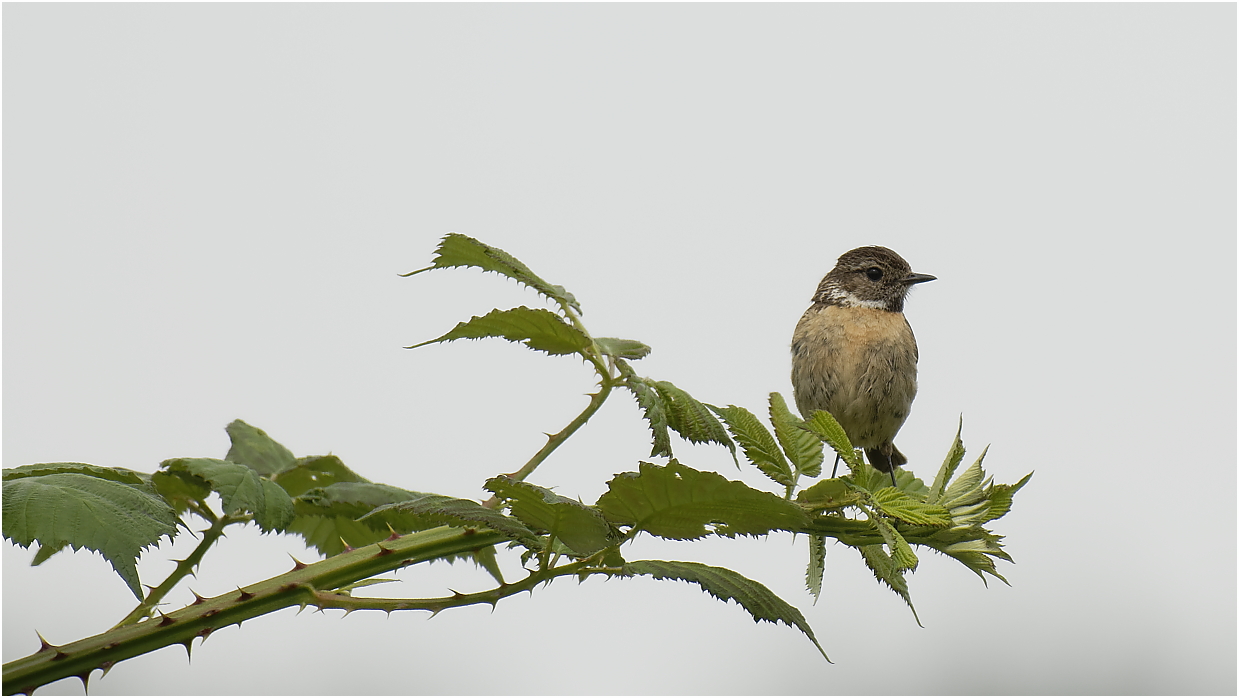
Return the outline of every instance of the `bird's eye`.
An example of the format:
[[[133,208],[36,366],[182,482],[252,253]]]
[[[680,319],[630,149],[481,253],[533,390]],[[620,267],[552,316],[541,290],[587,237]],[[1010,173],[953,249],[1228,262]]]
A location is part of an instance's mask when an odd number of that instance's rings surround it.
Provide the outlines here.
[[[884,276],[883,270],[877,267],[871,267],[865,270],[866,276],[872,281],[880,281]]]

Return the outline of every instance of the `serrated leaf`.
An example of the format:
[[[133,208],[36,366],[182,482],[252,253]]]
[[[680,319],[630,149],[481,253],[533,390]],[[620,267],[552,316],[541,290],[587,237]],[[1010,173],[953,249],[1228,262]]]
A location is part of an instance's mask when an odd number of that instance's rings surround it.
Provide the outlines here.
[[[805,420],[805,427],[833,449],[853,471],[858,470],[863,464],[863,457],[852,446],[846,432],[833,416],[824,410],[820,410],[811,415]]]
[[[504,474],[487,481],[485,487],[505,501],[510,506],[513,515],[531,529],[550,532],[572,550],[574,556],[585,557],[614,544],[616,540],[611,527],[596,508],[587,506],[577,501],[559,495],[545,488],[523,482],[518,482]]]
[[[618,475],[608,483],[608,489],[596,503],[610,522],[634,526],[660,537],[685,540],[697,539],[713,533],[729,537],[737,535],[763,535],[772,530],[799,531],[808,523],[808,516],[800,506],[768,492],[756,490],[741,482],[728,480],[716,473],[697,471],[673,460],[664,467],[641,462],[639,473],[625,473]]]
[[[988,495],[989,507],[983,523],[1000,518],[1010,511],[1013,501],[1013,495],[1029,481],[1034,473],[1029,473],[1014,485],[1006,485],[1002,484],[994,485]]]
[[[226,461],[246,465],[263,475],[271,476],[291,466],[296,459],[288,449],[267,435],[265,431],[237,419],[227,425],[226,430],[231,440],[231,446],[225,458]]]
[[[900,568],[885,551],[881,545],[867,545],[857,547],[863,559],[878,580],[885,584],[903,599],[913,613],[918,625],[921,624],[910,598],[909,588]]]
[[[891,487],[891,473],[884,473],[877,470],[867,463],[863,463],[858,467],[853,469],[849,475],[839,478],[850,482],[860,488],[872,493]],[[910,477],[903,469],[896,469],[896,479],[906,474]]]
[[[471,555],[475,564],[488,572],[501,586],[506,584],[500,568],[497,561],[495,546],[491,545],[479,549],[472,552]]]
[[[735,457],[735,446],[729,437],[725,428],[708,408],[685,391],[666,381],[648,381],[658,392],[662,399],[669,426],[686,440],[695,443],[716,443],[727,447]]]
[[[651,353],[651,348],[644,343],[634,340],[614,338],[594,338],[595,343],[604,354],[618,358],[636,360],[643,358]]]
[[[983,500],[982,484],[985,476],[981,464],[981,459],[978,459],[946,489],[937,504],[952,511],[953,516],[957,508],[977,503]]]
[[[475,267],[506,276],[565,306],[569,306],[579,313],[580,307],[573,295],[561,286],[550,284],[536,275],[525,265],[501,249],[490,246],[470,237],[455,233],[448,233],[436,248],[435,257],[431,266],[401,275],[406,277],[415,275],[432,269],[462,267]]]
[[[784,601],[763,585],[729,569],[710,566],[693,562],[643,560],[624,564],[623,571],[624,576],[647,575],[659,580],[670,579],[689,582],[697,585],[712,596],[723,601],[735,601],[758,622],[782,623],[800,630],[812,641],[824,658],[830,661],[804,617],[797,609]]]
[[[579,330],[564,321],[556,314],[544,309],[532,309],[522,306],[507,310],[494,310],[486,315],[460,323],[452,330],[440,337],[408,347],[412,349],[435,343],[460,339],[477,339],[489,337],[497,337],[524,344],[529,348],[557,355],[576,353],[590,346],[590,339]]]
[[[3,483],[3,536],[24,548],[36,541],[42,546],[55,549],[68,545],[77,550],[83,547],[100,553],[112,566],[140,601],[142,594],[136,563],[142,550],[157,544],[161,537],[173,538],[176,534],[177,517],[174,510],[162,499],[144,489],[111,479],[74,472],[58,472],[42,475],[29,475],[7,479]]]
[[[795,477],[786,459],[776,443],[774,438],[758,418],[745,408],[731,405],[725,408],[709,407],[724,420],[728,429],[740,445],[747,459],[769,478],[786,487],[792,487],[795,483]]]
[[[951,480],[965,453],[964,447],[961,439],[962,431],[962,416],[961,414],[957,431],[946,457],[935,478],[934,482],[930,488],[926,501],[933,503],[939,503],[943,489]]]
[[[32,567],[40,565],[67,547],[67,543],[63,543],[56,545],[40,545],[38,550],[35,555],[30,564]]]
[[[204,503],[211,492],[211,487],[205,480],[191,473],[183,471],[177,472],[160,471],[155,473],[151,477],[152,483],[158,494],[171,504],[179,516],[188,510],[191,505]]]
[[[337,482],[326,486],[307,490],[294,500],[295,517],[286,530],[303,536],[307,542],[326,556],[333,556],[350,548],[357,548],[377,542],[389,536],[392,531],[402,534],[434,527],[440,524],[420,520],[409,515],[406,520],[394,515],[383,519],[372,519],[362,522],[356,520],[380,506],[420,497],[424,494],[377,483],[363,482]]]
[[[799,474],[815,478],[820,476],[824,457],[822,441],[806,429],[805,422],[790,411],[783,397],[775,391],[769,395],[769,412],[774,431],[779,443]]]
[[[950,513],[942,507],[921,502],[914,499],[904,492],[891,487],[887,487],[874,493],[873,499],[887,515],[915,525],[942,527],[951,525],[952,521]]]
[[[856,504],[860,497],[856,491],[839,479],[828,479],[819,482],[810,487],[800,491],[797,495],[796,501],[812,510],[836,509]]]
[[[814,605],[820,599],[826,555],[825,537],[811,534],[808,538],[809,544],[809,561],[806,572],[806,588],[814,598]]]
[[[652,432],[653,442],[651,457],[661,456],[672,457],[669,433],[669,424],[665,406],[662,398],[658,391],[644,379],[637,376],[624,360],[616,360],[624,380],[623,385],[634,395]]]
[[[207,458],[174,458],[162,462],[160,467],[171,472],[185,472],[198,477],[210,484],[212,490],[219,493],[225,514],[232,515],[241,512],[251,512],[255,521],[264,532],[281,531],[291,522],[294,513],[292,500],[284,490],[249,466],[222,460]]]
[[[274,482],[282,487],[291,497],[295,497],[315,488],[321,488],[342,482],[360,482],[365,483],[370,482],[348,468],[336,455],[311,456],[298,459],[290,466],[272,478]]]
[[[5,481],[21,478],[61,473],[76,473],[127,484],[145,486],[150,484],[150,475],[124,468],[107,467],[75,462],[59,462],[55,463],[43,463],[26,465],[4,470],[2,476]]]
[[[473,501],[432,494],[425,494],[415,499],[379,507],[362,517],[361,521],[377,517],[386,517],[392,514],[417,516],[430,523],[459,527],[475,527],[492,529],[531,549],[541,549],[541,542],[536,535],[517,519],[485,507]]]
[[[919,565],[919,560],[907,542],[889,521],[879,516],[874,516],[870,519],[881,534],[889,549],[892,563],[899,570],[914,570]]]

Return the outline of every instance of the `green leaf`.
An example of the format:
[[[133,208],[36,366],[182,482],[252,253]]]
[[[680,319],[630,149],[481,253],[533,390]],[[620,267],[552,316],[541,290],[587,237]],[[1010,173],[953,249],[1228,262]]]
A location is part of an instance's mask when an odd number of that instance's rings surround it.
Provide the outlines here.
[[[402,517],[392,515],[385,519],[375,518],[360,522],[356,520],[380,506],[424,496],[420,493],[377,483],[344,481],[305,491],[294,500],[295,516],[287,528],[287,532],[301,534],[307,542],[326,556],[333,556],[351,548],[363,547],[384,539],[393,531],[402,534],[434,527],[440,524],[423,521],[414,516]]]
[[[872,493],[891,487],[891,474],[880,472],[867,463],[863,463],[852,470],[850,474],[839,478],[849,481],[858,487]],[[915,479],[905,470],[899,468],[896,472],[897,483],[901,476],[907,477],[908,481]]]
[[[1013,495],[1029,481],[1034,473],[1029,473],[1014,485],[997,484],[992,486],[988,496],[989,508],[983,523],[1000,518],[1010,511],[1013,501]]]
[[[916,500],[903,491],[891,487],[887,487],[874,493],[874,500],[882,510],[887,515],[915,525],[942,527],[951,525],[952,521],[950,513],[942,507],[921,502]]]
[[[525,265],[504,251],[467,236],[450,232],[442,240],[436,250],[435,257],[431,266],[401,275],[407,277],[434,269],[461,267],[477,267],[489,272],[499,273],[533,289],[542,295],[555,301],[562,306],[570,307],[579,313],[581,308],[573,296],[561,286],[550,284],[536,275]]]
[[[220,494],[225,515],[233,515],[239,512],[250,512],[255,521],[264,532],[283,531],[293,516],[293,502],[285,491],[273,482],[263,477],[255,470],[248,466],[228,461],[208,458],[175,458],[161,462],[161,467],[170,472],[183,472],[197,476],[209,483],[213,491]]]
[[[952,511],[953,516],[957,509],[979,503],[984,500],[983,483],[985,475],[981,465],[984,455],[984,451],[980,457],[952,483],[943,494],[937,504]]]
[[[76,550],[86,548],[100,553],[112,566],[140,601],[143,597],[136,562],[142,550],[156,544],[164,535],[171,539],[176,535],[177,518],[174,510],[163,500],[146,489],[108,477],[101,477],[75,472],[54,472],[49,474],[13,476],[6,470],[3,486],[3,536],[18,545],[28,547],[36,540],[43,547],[54,551],[67,545]]]
[[[806,572],[806,588],[814,596],[814,605],[820,597],[823,578],[826,554],[825,537],[818,535],[809,535],[809,561]]]
[[[597,509],[557,494],[547,489],[524,482],[517,482],[505,474],[486,481],[485,487],[507,502],[514,516],[531,529],[550,532],[572,550],[575,555],[585,557],[616,543],[617,539],[611,527]]]
[[[727,447],[735,458],[735,445],[728,436],[725,428],[708,408],[685,391],[666,381],[651,381],[647,382],[656,389],[662,399],[669,426],[687,440],[693,443],[716,443]]]
[[[653,446],[650,457],[660,456],[672,457],[669,433],[669,421],[663,399],[657,390],[644,379],[637,376],[628,364],[621,359],[616,361],[624,380],[623,385],[634,395],[650,427],[653,437]]]
[[[926,501],[932,503],[939,503],[943,489],[951,480],[965,453],[964,447],[961,439],[962,431],[962,416],[961,414],[957,431],[947,455],[930,488]]]
[[[390,516],[413,515],[428,523],[466,528],[471,527],[488,528],[500,533],[530,549],[541,549],[541,540],[520,521],[483,506],[473,501],[432,494],[425,494],[415,499],[379,507],[362,517],[362,521],[377,517],[385,519]]]
[[[917,540],[918,544],[925,545],[956,559],[970,569],[986,583],[985,573],[990,575],[1009,585],[1006,579],[996,571],[993,558],[1012,561],[1009,555],[1002,550],[1001,541],[1002,537],[989,532],[979,526],[971,526],[937,531],[922,540]]]
[[[497,561],[495,545],[490,545],[471,552],[471,556],[476,565],[487,571],[501,586],[506,584],[500,568]]]
[[[863,559],[878,580],[885,584],[903,599],[913,613],[918,625],[922,625],[911,601],[908,585],[902,573],[902,568],[894,562],[881,545],[867,545],[857,547]]]
[[[853,448],[845,431],[833,416],[823,410],[818,410],[805,421],[805,427],[832,448],[845,462],[852,471],[858,470],[863,464],[863,455]]]
[[[794,607],[784,601],[763,585],[726,568],[713,567],[693,562],[643,560],[624,564],[623,576],[649,575],[658,580],[669,579],[684,581],[696,584],[709,594],[722,601],[735,601],[751,615],[755,621],[779,622],[798,629],[812,641],[824,658],[830,661],[803,615]]]
[[[795,466],[797,473],[814,478],[820,476],[823,459],[822,440],[806,430],[805,422],[790,411],[783,397],[775,391],[769,398],[769,411],[775,434],[783,450]]]
[[[666,467],[641,462],[639,473],[625,473],[618,475],[608,483],[608,490],[598,499],[598,505],[608,520],[617,524],[630,525],[660,537],[675,539],[697,539],[713,533],[729,537],[737,535],[763,535],[772,530],[799,531],[808,523],[807,513],[798,505],[768,492],[753,489],[741,482],[728,480],[716,473],[697,471],[672,460]]]
[[[880,516],[871,516],[871,520],[884,539],[890,552],[892,562],[899,571],[906,570],[915,570],[920,562],[908,543],[889,521]]]
[[[67,542],[53,546],[41,545],[30,563],[32,567],[40,565],[62,550],[67,546]]]
[[[340,482],[369,482],[343,464],[337,456],[328,455],[298,458],[293,465],[271,478],[293,498],[312,489],[325,487]]]
[[[291,466],[296,459],[289,450],[268,436],[265,432],[238,419],[230,423],[226,428],[232,444],[225,458],[226,461],[248,466],[262,475],[269,476],[278,473]]]
[[[595,343],[604,354],[618,358],[637,360],[645,357],[651,352],[651,348],[643,343],[635,340],[612,338],[594,338]]]
[[[590,346],[590,338],[555,314],[545,309],[532,309],[522,306],[508,310],[495,310],[482,317],[475,316],[469,321],[460,323],[452,330],[438,338],[407,347],[411,349],[435,343],[465,338],[474,339],[489,337],[499,337],[514,342],[520,342],[532,349],[543,351],[553,355],[577,353]]]
[[[172,472],[160,471],[151,475],[152,483],[158,494],[174,507],[178,515],[182,514],[195,504],[202,505],[211,493],[211,487],[205,480],[188,472]]]
[[[747,459],[772,480],[786,487],[792,487],[795,483],[795,477],[787,461],[770,433],[757,417],[743,407],[731,405],[725,408],[712,407],[715,413],[722,417],[731,433],[742,448]]]
[[[836,509],[854,505],[859,501],[860,495],[853,489],[839,479],[827,479],[801,491],[797,494],[796,501],[812,510]]]
[[[12,479],[62,473],[76,473],[113,481],[129,485],[150,486],[150,475],[124,468],[107,467],[75,462],[58,462],[26,465],[3,470],[3,480],[7,481]]]

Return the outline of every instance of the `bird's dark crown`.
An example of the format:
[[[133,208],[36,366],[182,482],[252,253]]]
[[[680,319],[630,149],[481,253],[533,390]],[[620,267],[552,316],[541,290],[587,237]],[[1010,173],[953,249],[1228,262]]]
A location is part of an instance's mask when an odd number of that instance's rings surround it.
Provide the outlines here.
[[[899,255],[888,248],[877,246],[855,248],[840,256],[834,269],[824,277],[813,298],[814,303],[852,307],[865,307],[901,313],[908,290],[914,284],[934,280],[933,276],[913,273],[909,264]]]

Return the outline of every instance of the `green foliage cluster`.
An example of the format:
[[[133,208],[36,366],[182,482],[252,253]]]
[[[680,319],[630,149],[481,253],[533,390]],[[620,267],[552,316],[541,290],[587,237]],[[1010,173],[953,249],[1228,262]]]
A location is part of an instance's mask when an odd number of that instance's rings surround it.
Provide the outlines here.
[[[983,455],[957,475],[965,453],[958,432],[932,485],[900,470],[896,485],[867,465],[832,416],[820,411],[803,419],[791,412],[781,394],[769,395],[769,427],[745,407],[707,405],[670,382],[638,376],[630,363],[648,355],[650,348],[635,340],[593,337],[580,322],[578,301],[561,286],[549,284],[512,256],[464,235],[444,237],[430,266],[405,275],[452,267],[475,267],[509,277],[541,293],[555,309],[511,308],[475,317],[418,346],[461,339],[502,338],[548,354],[580,356],[596,371],[599,386],[586,408],[515,473],[488,478],[484,486],[494,497],[482,502],[408,490],[366,480],[333,455],[298,457],[261,430],[237,419],[226,428],[232,445],[224,458],[170,458],[153,474],[72,462],[30,465],[3,470],[3,535],[21,546],[39,545],[34,565],[67,547],[97,551],[107,559],[140,602],[112,631],[65,646],[44,645],[34,655],[5,665],[4,690],[28,692],[49,681],[75,674],[86,681],[92,670],[175,642],[186,645],[219,627],[291,605],[386,610],[417,608],[434,611],[474,603],[492,603],[560,576],[649,577],[693,583],[720,600],[736,602],[758,621],[781,622],[797,629],[823,651],[803,615],[764,586],[733,571],[689,561],[626,560],[622,547],[642,533],[674,540],[766,535],[779,530],[804,535],[809,547],[806,587],[819,596],[827,538],[855,548],[876,577],[912,606],[904,573],[917,568],[917,545],[947,554],[978,574],[1003,580],[993,560],[1011,560],[987,525],[1010,510],[1012,498],[1032,474],[1013,485],[994,484],[982,468]],[[590,505],[525,481],[535,468],[592,416],[616,387],[629,391],[639,404],[652,436],[651,456],[665,463],[638,462],[635,471],[615,475],[597,501]],[[164,596],[193,570],[227,526],[252,522],[264,531],[300,535],[327,559],[216,599],[165,615],[159,607]],[[434,599],[354,598],[351,590],[385,580],[377,576],[420,560],[470,558],[494,576],[497,586],[485,592]],[[135,564],[141,551],[178,534],[190,514],[209,523],[197,548],[170,576],[144,594]],[[721,444],[739,465],[739,453],[778,487],[773,493],[680,463],[674,456],[671,431],[688,442]],[[527,578],[506,583],[496,562],[496,543],[519,550]],[[827,445],[850,471],[840,478],[820,479]]]

